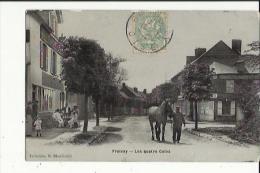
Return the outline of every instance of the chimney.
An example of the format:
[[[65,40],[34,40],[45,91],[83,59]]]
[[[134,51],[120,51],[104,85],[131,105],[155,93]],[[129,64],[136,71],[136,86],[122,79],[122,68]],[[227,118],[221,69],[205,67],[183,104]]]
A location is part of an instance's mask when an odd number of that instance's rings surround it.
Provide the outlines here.
[[[242,41],[238,39],[232,39],[232,50],[236,51],[237,53],[241,54],[241,49]]]
[[[126,85],[125,83],[122,83],[122,84],[123,89]]]
[[[137,92],[138,92],[138,89],[135,87],[134,86],[134,91]]]
[[[195,56],[187,56],[186,59],[186,65],[187,65],[194,61],[196,58]]]
[[[201,56],[202,54],[206,52],[206,48],[196,48],[195,51],[195,57],[197,58]]]
[[[144,94],[147,94],[147,90],[145,88],[143,91]]]

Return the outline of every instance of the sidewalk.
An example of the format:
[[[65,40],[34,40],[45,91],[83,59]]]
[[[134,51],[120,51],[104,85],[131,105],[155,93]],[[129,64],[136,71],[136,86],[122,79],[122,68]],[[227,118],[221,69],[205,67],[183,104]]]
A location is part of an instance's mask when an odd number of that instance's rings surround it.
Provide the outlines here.
[[[200,121],[199,123],[198,121],[198,126],[199,128],[212,127],[235,127],[235,123],[229,122],[231,123],[214,122],[204,121]],[[185,119],[186,125],[194,125],[195,127],[195,123],[194,121],[186,120]]]
[[[100,138],[101,135],[105,132],[107,127],[106,127],[108,123],[107,118],[101,118],[99,119],[100,123],[100,126],[96,127],[96,119],[94,118],[89,120],[88,125],[88,132],[87,134],[83,134],[84,120],[80,120],[79,122],[80,124],[79,128],[75,129],[65,128],[56,129],[58,128],[52,129],[48,129],[44,136],[42,138],[40,137],[34,137],[32,138],[41,139],[49,139],[47,143],[48,144],[84,144],[89,145],[93,143]]]

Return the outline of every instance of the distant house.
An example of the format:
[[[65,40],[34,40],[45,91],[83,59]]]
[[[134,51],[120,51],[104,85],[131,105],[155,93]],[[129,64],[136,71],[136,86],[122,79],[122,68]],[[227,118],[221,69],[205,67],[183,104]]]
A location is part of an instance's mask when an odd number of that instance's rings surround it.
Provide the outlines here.
[[[260,80],[260,75],[259,71],[252,71],[246,63],[247,63],[241,54],[241,40],[232,40],[232,48],[222,41],[220,41],[207,51],[205,48],[199,48],[195,49],[195,56],[187,56],[186,64],[201,63],[208,64],[215,72],[213,79],[213,88],[211,92],[211,98],[208,100],[202,101],[198,103],[198,108],[199,120],[214,121],[234,121],[243,119],[243,115],[238,104],[236,103],[235,99],[236,95],[235,92],[239,83],[243,80],[247,80],[249,82],[256,82]],[[180,106],[182,112],[189,116],[190,103],[183,98],[182,90],[181,93],[175,106]],[[182,71],[172,77],[171,81],[182,83]]]
[[[136,87],[132,88],[123,83],[121,89],[120,87],[118,102],[118,108],[120,108],[120,110],[121,114],[136,115],[141,115],[146,114],[147,96],[146,90],[145,88],[143,92],[138,91],[138,90]]]
[[[160,104],[162,101],[161,94],[161,90],[160,86],[156,86],[153,90],[152,88],[152,92],[150,93],[149,102],[149,106],[156,106],[160,105]]]

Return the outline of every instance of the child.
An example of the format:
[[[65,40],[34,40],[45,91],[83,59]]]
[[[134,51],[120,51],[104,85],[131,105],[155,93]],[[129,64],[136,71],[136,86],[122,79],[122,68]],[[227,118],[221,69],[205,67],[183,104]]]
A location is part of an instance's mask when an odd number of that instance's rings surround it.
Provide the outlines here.
[[[35,122],[34,123],[35,128],[37,135],[38,138],[38,135],[41,136],[41,130],[42,128],[41,127],[42,121],[38,115],[37,118]]]

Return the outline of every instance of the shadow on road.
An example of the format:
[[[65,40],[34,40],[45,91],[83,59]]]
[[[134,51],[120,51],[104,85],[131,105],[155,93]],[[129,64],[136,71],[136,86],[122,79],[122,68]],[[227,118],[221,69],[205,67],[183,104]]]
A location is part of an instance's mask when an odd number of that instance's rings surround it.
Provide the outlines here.
[[[113,116],[111,120],[107,120],[107,122],[111,122],[116,123],[124,122],[126,118],[126,116],[115,116],[114,118]]]
[[[178,143],[175,143],[175,144],[171,141],[157,141],[156,139],[156,142],[162,144],[175,145],[192,145],[189,143],[182,142]]]
[[[122,130],[122,128],[115,127],[109,126],[111,127],[107,127],[105,131],[106,132],[117,132]]]
[[[101,134],[101,136],[100,134],[98,138],[94,140],[91,144],[92,145],[102,144],[115,143],[119,142],[123,140],[123,137],[121,135],[112,133],[105,133],[107,132]]]

